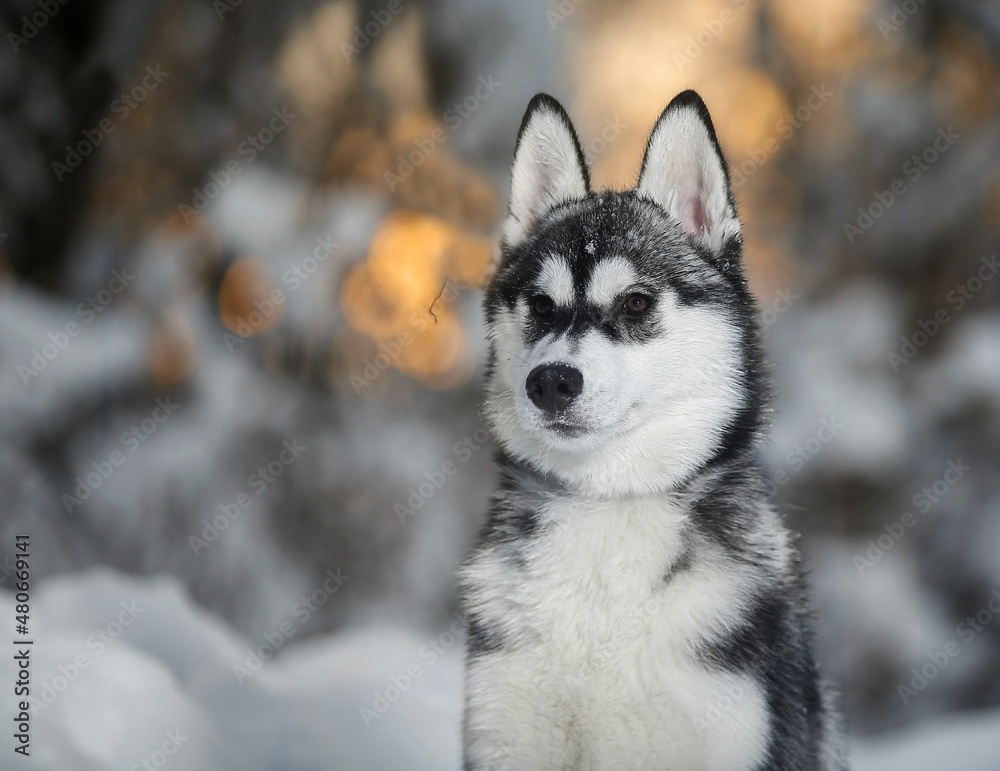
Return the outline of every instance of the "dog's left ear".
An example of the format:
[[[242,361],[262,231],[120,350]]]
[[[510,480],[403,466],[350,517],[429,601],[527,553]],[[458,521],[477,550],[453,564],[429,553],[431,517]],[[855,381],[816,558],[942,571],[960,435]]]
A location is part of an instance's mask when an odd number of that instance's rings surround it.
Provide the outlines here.
[[[535,96],[528,105],[518,134],[513,163],[509,212],[504,227],[504,240],[508,246],[515,247],[523,242],[547,212],[561,203],[585,198],[589,192],[589,175],[584,155],[574,128],[565,110],[559,102],[549,95],[541,93]]]
[[[738,235],[741,227],[730,188],[727,167],[708,110],[700,96],[691,89],[676,96],[664,110],[654,127],[647,145],[637,187],[638,192],[657,203],[678,222],[685,233],[717,255],[731,238]]]

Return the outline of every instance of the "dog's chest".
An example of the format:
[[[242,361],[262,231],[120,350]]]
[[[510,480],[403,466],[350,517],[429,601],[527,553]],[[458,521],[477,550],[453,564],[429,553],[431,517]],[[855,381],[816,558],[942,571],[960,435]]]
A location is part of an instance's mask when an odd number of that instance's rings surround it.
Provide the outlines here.
[[[524,568],[494,588],[521,634],[511,651],[483,659],[480,675],[506,684],[508,693],[519,693],[507,707],[549,725],[552,735],[566,736],[566,746],[546,761],[567,762],[580,768],[610,768],[622,757],[632,758],[632,767],[658,767],[665,762],[681,762],[692,768],[735,768],[710,745],[717,739],[752,756],[766,726],[756,688],[744,678],[710,669],[698,657],[698,645],[738,616],[745,592],[738,575],[707,554],[692,555],[684,513],[672,502],[653,498],[621,504],[561,499],[544,512],[545,525],[523,550]],[[737,692],[743,697],[739,715],[726,715],[726,723],[711,724],[710,717]]]
[[[560,499],[542,514],[546,524],[537,538],[525,549],[525,567],[517,593],[529,627],[550,650],[561,649],[565,660],[601,658],[623,647],[638,648],[651,621],[661,613],[667,600],[666,588],[676,568],[684,562],[686,550],[684,516],[675,506],[656,501],[624,504]]]

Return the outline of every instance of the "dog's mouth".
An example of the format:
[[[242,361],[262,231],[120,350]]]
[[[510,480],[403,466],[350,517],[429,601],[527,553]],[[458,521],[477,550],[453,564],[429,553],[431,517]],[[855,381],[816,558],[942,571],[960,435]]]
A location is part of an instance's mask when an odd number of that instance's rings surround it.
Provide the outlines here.
[[[542,426],[547,430],[551,431],[565,438],[576,438],[584,435],[588,433],[589,429],[586,425],[564,418],[554,418],[543,422]]]
[[[624,414],[619,414],[614,410],[609,410],[605,420],[597,420],[584,418],[572,411],[553,416],[535,417],[534,426],[535,430],[547,435],[550,441],[571,443],[566,448],[595,447],[620,435],[636,429],[643,423],[645,404],[640,401],[633,402]]]
[[[529,435],[533,434],[542,445],[559,447],[565,450],[580,451],[593,450],[623,433],[636,428],[642,423],[645,416],[645,401],[632,396],[612,398],[595,392],[588,401],[579,400],[561,410],[544,410],[531,403],[530,397],[517,401],[516,410],[518,427]]]

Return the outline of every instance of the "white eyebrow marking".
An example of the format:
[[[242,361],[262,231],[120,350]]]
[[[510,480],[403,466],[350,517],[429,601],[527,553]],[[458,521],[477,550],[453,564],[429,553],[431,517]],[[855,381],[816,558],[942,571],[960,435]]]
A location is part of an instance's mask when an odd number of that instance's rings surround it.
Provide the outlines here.
[[[573,276],[568,263],[563,256],[552,255],[547,258],[537,279],[537,286],[539,291],[549,296],[557,306],[570,306],[574,303],[575,294]]]
[[[612,257],[601,261],[593,268],[587,290],[587,297],[590,303],[600,306],[608,305],[614,302],[621,294],[625,290],[637,283],[638,277],[632,265],[622,257]]]

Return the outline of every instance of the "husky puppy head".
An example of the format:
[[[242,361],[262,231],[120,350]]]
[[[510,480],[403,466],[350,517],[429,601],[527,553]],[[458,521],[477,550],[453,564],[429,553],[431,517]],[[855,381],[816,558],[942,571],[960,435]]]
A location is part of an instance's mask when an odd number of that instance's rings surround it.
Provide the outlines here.
[[[642,495],[676,489],[704,466],[752,445],[761,416],[760,369],[752,302],[742,271],[740,226],[724,160],[707,109],[695,91],[684,91],[667,106],[655,125],[647,145],[637,186],[629,191],[591,191],[588,170],[576,133],[561,104],[541,93],[528,106],[517,138],[509,211],[504,227],[501,260],[487,290],[485,302],[490,352],[484,412],[504,452],[570,488],[592,495]]]

